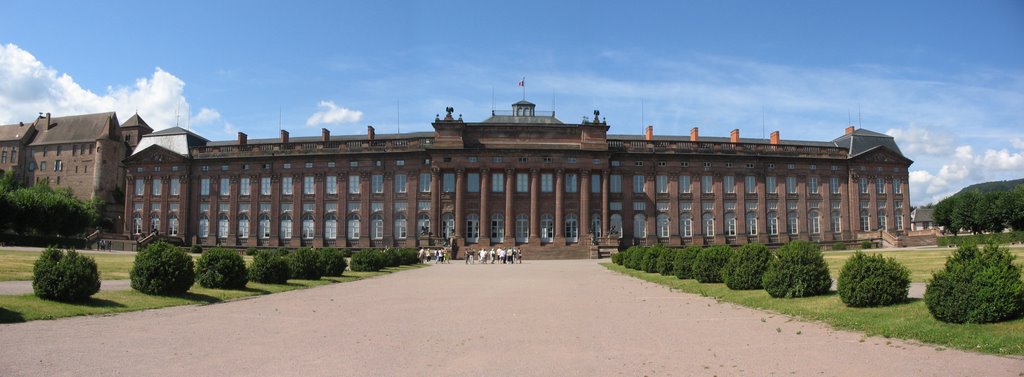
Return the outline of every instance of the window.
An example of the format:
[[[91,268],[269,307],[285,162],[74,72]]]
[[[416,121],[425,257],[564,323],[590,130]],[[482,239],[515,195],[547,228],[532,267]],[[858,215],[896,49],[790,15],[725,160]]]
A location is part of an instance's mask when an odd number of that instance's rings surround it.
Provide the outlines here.
[[[270,217],[266,214],[261,214],[258,219],[258,225],[257,234],[259,239],[270,239]]]
[[[668,176],[662,175],[658,175],[656,178],[656,192],[661,194],[668,193]]]
[[[421,214],[417,216],[417,232],[422,235],[426,235],[430,232],[429,227],[430,229],[430,217],[426,214]]]
[[[249,219],[248,215],[239,215],[238,221],[238,225],[237,233],[239,238],[246,239],[249,237]]]
[[[903,230],[903,217],[901,212],[897,212],[895,213],[895,217],[896,229],[899,230]]]
[[[787,216],[787,230],[790,235],[794,235],[798,234],[798,215],[794,212],[789,212]]]
[[[326,179],[326,193],[330,195],[336,195],[337,193],[337,176],[327,176]]]
[[[839,194],[840,192],[839,181],[838,177],[830,177],[829,180],[829,189],[831,194]]]
[[[153,178],[151,191],[153,196],[158,196],[162,195],[162,179],[160,178]]]
[[[371,216],[370,221],[370,231],[371,239],[378,240],[383,239],[384,231],[384,222],[383,217],[380,213],[376,213]]]
[[[747,175],[749,176],[745,176],[745,180],[744,184],[745,188],[745,194],[755,194],[757,189],[756,184],[756,177],[751,175]]]
[[[726,236],[736,236],[737,228],[736,219],[734,213],[727,213],[725,221],[726,221]]]
[[[796,177],[791,176],[787,176],[786,179],[786,193],[789,194],[796,194],[797,192],[797,182]]]
[[[407,193],[407,176],[404,174],[395,174],[394,177],[394,184],[395,186],[394,191],[397,193]]]
[[[201,186],[200,191],[200,195],[203,196],[209,196],[210,194],[210,179],[208,178],[201,178],[200,183]]]
[[[136,178],[135,181],[134,192],[135,196],[140,196],[144,195],[145,188],[144,184],[144,180],[141,178]]]
[[[360,220],[358,215],[350,215],[347,219],[346,225],[347,231],[347,239],[354,241],[360,239]]]
[[[454,192],[455,188],[456,178],[454,173],[443,173],[443,182],[442,192]]]
[[[529,175],[526,173],[517,173],[516,178],[516,192],[524,193],[529,191]]]
[[[480,173],[467,173],[467,192],[480,192]]]
[[[775,176],[769,176],[767,177],[766,178],[766,185],[767,193],[772,194],[778,194],[777,179]]]
[[[643,175],[633,175],[633,193],[637,194],[644,193],[644,186],[645,180]]]
[[[515,231],[516,242],[523,243],[528,242],[529,234],[529,220],[528,215],[522,214],[516,216]]]
[[[640,167],[644,166],[644,162],[642,161],[636,161],[634,162],[635,166]]]
[[[478,161],[478,157],[474,156],[469,156],[468,158],[468,162],[471,163],[477,163]]]
[[[610,177],[610,189],[611,193],[622,193],[622,176],[617,174],[611,174]]]
[[[220,181],[219,188],[219,192],[220,196],[229,196],[230,194],[230,179],[228,178],[221,178]]]
[[[396,160],[395,163],[396,166],[405,166],[405,160]]]
[[[504,192],[504,179],[505,181],[504,173],[492,173],[491,178],[491,192]]]
[[[549,173],[541,173],[541,192],[553,192],[553,174]]]
[[[692,218],[690,214],[683,214],[680,218],[680,233],[682,237],[687,238],[691,238],[693,235],[693,222]]]
[[[240,185],[239,187],[240,191],[240,195],[245,196],[249,196],[250,194],[250,178],[246,177],[244,177],[240,179]]]
[[[679,181],[680,192],[683,193],[691,193],[691,177],[688,175],[683,175],[678,177]]]
[[[490,222],[490,238],[491,242],[495,243],[499,243],[504,242],[504,216],[500,213],[492,215]]]
[[[703,193],[709,193],[707,194],[713,193],[713,177],[709,175],[704,175],[706,176],[702,176],[701,188]]]
[[[610,236],[619,239],[621,239],[623,235],[622,228],[622,216],[619,214],[612,214],[609,218],[609,230]]]
[[[570,193],[574,193],[578,192],[578,185],[577,174],[565,174],[565,192]]]
[[[303,195],[313,195],[315,192],[314,176],[303,176]]]
[[[356,174],[351,174],[353,175],[349,175],[349,179],[348,192],[351,194],[359,194],[361,190],[360,187],[360,176]],[[357,238],[358,240],[358,235]]]
[[[748,212],[746,215],[746,221],[747,235],[752,236],[756,236],[758,233],[757,214],[754,212]]]
[[[180,193],[180,179],[178,178],[171,178],[170,183],[170,195],[174,196],[178,196]]]
[[[566,163],[574,164],[577,162],[577,158],[573,156],[569,157],[567,157],[566,161],[568,162]]]
[[[565,216],[564,225],[564,235],[566,239],[566,242],[574,243],[578,241],[579,233],[579,220],[575,214],[569,214]]]
[[[376,174],[371,176],[371,192],[374,194],[379,194],[383,193],[383,175]]]
[[[228,237],[229,229],[229,222],[227,214],[221,213],[218,217],[218,223],[217,238],[224,239]]]
[[[229,165],[223,164],[225,165],[221,165],[221,169],[219,170],[224,171],[230,170],[229,169]]]
[[[282,177],[281,182],[281,195],[292,195],[293,191],[293,179],[289,176],[285,176],[287,177]]]
[[[710,213],[705,213],[702,219],[704,235],[707,237],[712,237],[715,235],[714,224],[714,216]]]
[[[810,194],[818,194],[819,192],[819,186],[818,177],[809,177],[808,180],[808,190]]]
[[[285,240],[290,240],[292,237],[292,220],[290,215],[283,215],[280,220],[279,238]]]
[[[779,235],[778,228],[778,215],[774,212],[769,212],[767,222],[768,230],[768,234],[773,235]]]
[[[876,192],[879,194],[884,194],[886,193],[885,186],[885,182],[884,178],[876,178]]]
[[[171,236],[177,236],[179,231],[179,223],[177,215],[173,214],[168,217],[168,234]]]
[[[495,156],[493,157],[492,158],[492,162],[495,163],[499,163],[499,164],[503,162],[503,158],[500,156]]]
[[[868,182],[866,177],[860,177],[859,180],[859,192],[862,194],[867,194],[868,192]]]
[[[359,162],[357,161],[350,161],[349,163],[350,167],[357,167],[359,166]],[[358,219],[357,220],[358,222]],[[358,236],[357,237],[358,239]]]
[[[431,183],[431,173],[420,173],[418,181],[419,188],[419,192],[427,193],[431,191],[430,187]]]
[[[260,186],[260,194],[263,195],[271,195],[271,178],[269,177],[261,177]]]
[[[522,163],[526,163],[528,162],[528,158],[524,157],[519,157],[518,160],[518,162],[522,164]]]
[[[902,183],[900,178],[894,178],[892,182],[893,190],[892,190],[894,194],[902,194]]]
[[[602,237],[602,223],[600,214],[593,214],[591,217],[590,228],[590,232],[595,237]]]
[[[403,240],[407,239],[408,233],[408,222],[406,217],[404,214],[400,214],[395,216],[394,223],[394,228],[393,232],[395,238],[399,240]]]
[[[602,184],[601,179],[601,175],[599,174],[593,174],[592,173],[590,182],[591,188],[590,186],[591,193],[600,193],[601,191]]]
[[[325,219],[324,226],[324,235],[326,239],[333,240],[337,239],[337,216],[334,214],[328,214]]]
[[[735,187],[735,177],[731,175],[728,175],[723,177],[723,181],[724,191],[725,193],[729,193],[731,194],[736,192]]]
[[[841,232],[841,217],[839,211],[832,211],[831,216],[831,224],[830,224],[832,232],[837,233]]]
[[[480,223],[479,225],[480,220],[478,214],[471,214],[466,217],[465,224],[466,228],[465,233],[466,241],[472,243],[477,243],[479,240]]]
[[[659,238],[669,238],[669,219],[668,215],[664,214],[659,214],[656,218],[656,236]]]
[[[204,214],[200,216],[199,223],[199,232],[198,236],[201,238],[205,238],[209,236],[209,220],[208,216]],[[139,225],[141,228],[141,221]]]
[[[291,168],[291,164],[289,163],[285,163],[282,165],[283,169],[289,169]]]
[[[810,212],[808,220],[809,224],[809,230],[811,234],[820,234],[820,214],[816,211]]]
[[[553,231],[554,227],[553,216],[549,214],[542,214],[540,224],[540,230],[541,234],[540,236],[541,242],[552,242],[553,238]]]
[[[880,211],[878,212],[877,219],[877,228],[880,229],[884,229],[888,230],[887,219],[887,215],[885,211]]]
[[[54,171],[61,171],[64,169],[62,169],[63,167],[62,160],[56,160],[54,164]]]

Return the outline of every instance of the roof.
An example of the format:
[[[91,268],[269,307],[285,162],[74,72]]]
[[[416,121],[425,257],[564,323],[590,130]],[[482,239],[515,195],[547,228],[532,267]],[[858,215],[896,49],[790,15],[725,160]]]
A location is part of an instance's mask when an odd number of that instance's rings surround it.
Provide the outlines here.
[[[24,139],[29,134],[32,129],[31,124],[27,124],[21,123],[22,124],[0,125],[0,141],[19,141]]]
[[[193,147],[207,145],[208,140],[190,131],[177,127],[173,127],[151,133],[142,137],[133,154],[137,154],[154,145],[156,145],[184,156],[189,156],[189,149]]]
[[[832,141],[838,146],[843,147],[848,149],[850,158],[860,155],[872,150],[882,147],[887,148],[903,157],[903,155],[892,136],[864,129],[857,129],[850,133],[842,136]]]
[[[494,115],[480,123],[495,124],[524,124],[561,125],[565,124],[554,116],[521,116],[499,115]]]
[[[121,126],[122,128],[137,127],[144,129],[148,129],[148,130],[152,131],[152,128],[136,113],[123,124]]]
[[[913,213],[913,222],[934,222],[932,215],[934,209],[930,208],[916,208]]]
[[[391,134],[375,134],[374,139],[379,140],[406,139],[419,138],[434,138],[434,132],[411,132],[413,133]],[[358,135],[332,135],[329,141],[348,141],[367,140],[367,136],[363,133]],[[250,138],[246,140],[248,145],[263,144],[274,144],[281,143],[281,138],[266,138],[256,139]],[[306,136],[304,137],[289,137],[289,143],[322,142],[322,136]],[[204,144],[208,146],[223,146],[238,145],[238,139],[232,140],[212,141]]]
[[[525,105],[534,106],[536,105],[526,100],[522,100],[513,104],[514,106],[517,105]]]
[[[797,140],[780,140],[780,145],[814,146],[815,147],[836,147],[837,145],[832,142],[811,141]],[[690,136],[662,135],[663,136],[654,135],[652,141],[690,141]],[[645,135],[608,135],[607,140],[645,140]],[[714,137],[700,136],[698,142],[731,143],[730,137]],[[738,143],[757,144],[770,144],[770,139],[748,138],[740,138]]]
[[[116,127],[118,123],[115,112],[102,113],[56,117],[50,119],[51,127],[47,130],[45,118],[39,117],[34,124],[38,133],[30,145],[42,145],[81,142],[94,142],[98,139],[110,138],[109,131],[111,126]]]

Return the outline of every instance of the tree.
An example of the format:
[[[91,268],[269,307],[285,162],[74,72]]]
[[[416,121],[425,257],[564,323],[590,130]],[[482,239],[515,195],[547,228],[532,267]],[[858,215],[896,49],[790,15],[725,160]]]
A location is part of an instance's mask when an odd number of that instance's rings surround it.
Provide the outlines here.
[[[958,194],[959,198],[956,200],[956,204],[953,209],[952,218],[952,227],[959,229],[966,229],[970,231],[974,234],[980,234],[983,230],[981,223],[976,217],[978,213],[976,209],[982,199],[982,195],[977,191],[972,190]]]
[[[944,199],[935,205],[932,216],[935,223],[956,235],[959,233],[959,230],[953,226],[953,210],[956,206],[958,197],[954,195]]]
[[[1007,192],[1004,198],[1004,210],[1006,222],[1014,231],[1024,231],[1024,185],[1018,185],[1012,190]]]
[[[978,228],[984,231],[995,233],[1002,232],[1006,226],[1004,211],[1004,204],[1005,191],[994,191],[981,194],[982,200],[977,203],[974,209],[974,217],[978,223]]]

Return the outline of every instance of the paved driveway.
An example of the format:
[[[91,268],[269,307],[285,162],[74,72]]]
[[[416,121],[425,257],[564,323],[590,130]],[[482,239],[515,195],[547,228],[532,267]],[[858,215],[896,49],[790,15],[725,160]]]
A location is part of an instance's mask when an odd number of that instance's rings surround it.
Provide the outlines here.
[[[520,265],[438,265],[377,278],[212,305],[170,308],[117,315],[0,325],[0,376],[52,375],[199,376],[216,375],[497,376],[718,375],[973,376],[1019,376],[1024,370],[1024,359],[975,354],[833,330],[816,323],[808,323],[677,292],[608,271],[592,260],[576,261],[535,261]]]

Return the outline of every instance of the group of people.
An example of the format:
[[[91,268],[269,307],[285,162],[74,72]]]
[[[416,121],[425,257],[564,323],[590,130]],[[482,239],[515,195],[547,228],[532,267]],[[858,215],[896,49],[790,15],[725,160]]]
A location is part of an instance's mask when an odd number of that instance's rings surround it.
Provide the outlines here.
[[[418,253],[418,256],[421,262],[425,264],[432,260],[433,260],[435,264],[442,263],[450,263],[450,253],[448,248],[441,248],[435,249],[421,248]]]
[[[474,264],[478,261],[482,264],[499,262],[503,264],[507,264],[522,263],[522,250],[515,247],[507,248],[500,248],[480,249],[481,250],[468,249],[466,255],[465,260],[466,264]]]

